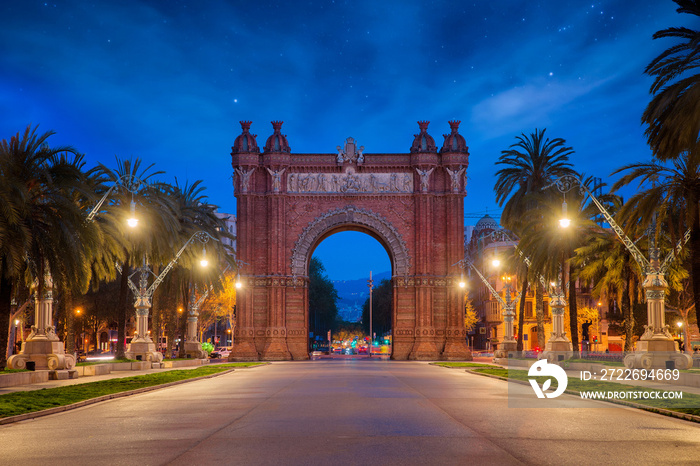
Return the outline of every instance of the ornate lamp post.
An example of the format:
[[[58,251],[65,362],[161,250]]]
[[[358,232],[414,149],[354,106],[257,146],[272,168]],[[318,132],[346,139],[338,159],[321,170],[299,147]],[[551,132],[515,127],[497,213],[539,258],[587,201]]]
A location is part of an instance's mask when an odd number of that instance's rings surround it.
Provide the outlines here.
[[[666,368],[666,361],[672,360],[677,369],[684,369],[692,366],[692,357],[679,352],[677,343],[673,339],[665,322],[665,293],[668,288],[668,284],[664,276],[676,255],[689,239],[690,235],[690,229],[674,249],[668,254],[661,264],[660,259],[660,251],[656,244],[653,231],[650,236],[649,260],[647,260],[632,241],[627,237],[622,229],[588,188],[576,177],[569,175],[558,178],[553,184],[562,194],[566,193],[578,186],[579,192],[587,194],[636,261],[646,277],[642,285],[646,293],[648,324],[643,335],[637,343],[636,351],[625,356],[624,363],[627,368],[642,368],[647,369]],[[562,227],[567,227],[570,222],[560,222]],[[562,207],[565,215],[566,202]]]
[[[513,324],[514,320],[516,303],[520,296],[513,300],[511,296],[510,285],[511,281],[509,276],[504,276],[505,290],[505,299],[494,289],[488,281],[473,263],[465,257],[453,266],[459,266],[464,269],[467,265],[472,268],[487,288],[494,299],[498,301],[501,306],[502,310],[504,325],[504,340],[499,347],[494,353],[495,358],[507,358],[509,352],[515,352],[517,344],[514,338]],[[466,284],[462,279],[459,283],[460,288],[465,288]]]
[[[551,335],[546,343],[544,351],[540,354],[539,359],[546,359],[551,362],[555,362],[560,360],[569,359],[573,356],[573,347],[572,343],[566,335],[564,321],[564,314],[566,305],[566,301],[562,286],[561,277],[558,277],[557,284],[552,283],[549,293],[550,297],[550,304],[552,315],[552,330]]]
[[[148,286],[148,275],[155,275],[144,261],[143,266],[138,269],[129,277],[128,284],[135,296],[135,302],[137,326],[136,330],[128,349],[125,353],[127,358],[161,363],[163,356],[157,349],[148,332],[148,316],[152,304],[151,299],[156,289],[176,263],[188,245],[196,239],[205,245],[210,239],[217,240],[203,230],[193,234],[177,253],[175,257],[155,279],[152,284]],[[139,276],[139,284],[138,288],[131,279],[137,272]]]

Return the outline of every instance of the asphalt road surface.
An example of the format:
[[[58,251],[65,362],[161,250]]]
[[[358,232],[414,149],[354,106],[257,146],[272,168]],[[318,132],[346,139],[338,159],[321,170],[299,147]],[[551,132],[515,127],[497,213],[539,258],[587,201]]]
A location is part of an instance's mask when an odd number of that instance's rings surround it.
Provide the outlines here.
[[[330,360],[278,363],[97,404],[75,410],[0,427],[0,464],[16,465],[29,464],[189,464],[294,465],[489,464],[700,464],[700,425],[624,407],[540,409],[509,408],[506,382],[422,363],[364,359]],[[559,398],[565,403],[567,394]]]

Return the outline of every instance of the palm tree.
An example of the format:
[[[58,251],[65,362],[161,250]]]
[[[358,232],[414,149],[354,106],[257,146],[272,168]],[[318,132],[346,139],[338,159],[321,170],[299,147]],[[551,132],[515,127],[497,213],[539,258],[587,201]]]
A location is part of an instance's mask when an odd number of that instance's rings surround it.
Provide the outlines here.
[[[546,128],[540,131],[536,130],[527,137],[524,133],[516,137],[517,142],[502,152],[497,165],[505,165],[496,173],[497,179],[494,189],[499,206],[505,206],[500,220],[501,224],[522,238],[524,223],[529,222],[537,209],[542,189],[550,185],[556,179],[562,176],[575,174],[569,159],[574,152],[571,147],[567,147],[564,139],[560,138],[551,139],[545,137]],[[542,301],[538,298],[536,310],[539,346],[544,348],[544,331]],[[537,296],[542,295],[544,291],[537,281]],[[522,326],[519,324],[519,333]]]
[[[109,205],[97,218],[104,227],[106,235],[111,238],[111,244],[116,245],[120,244],[120,237],[127,240],[121,247],[116,247],[112,254],[123,259],[119,295],[116,312],[118,325],[118,337],[116,358],[124,358],[127,315],[132,303],[129,299],[128,277],[131,275],[133,268],[139,265],[146,252],[151,241],[172,244],[172,236],[177,230],[177,221],[172,213],[172,208],[164,199],[157,183],[145,184],[151,182],[154,177],[164,173],[160,171],[152,171],[153,165],[142,168],[140,159],[121,159],[117,157],[116,162],[117,167],[113,170],[101,164],[97,168],[97,174],[104,179],[103,183],[126,185],[129,189],[117,189],[109,201]],[[137,231],[127,230],[124,223],[131,202],[135,197],[139,202],[138,215],[141,221]],[[105,185],[101,194],[109,188]]]
[[[84,281],[85,260],[88,255],[82,240],[93,235],[90,226],[85,224],[80,206],[75,202],[76,193],[88,198],[90,194],[84,180],[80,158],[72,147],[50,148],[46,142],[53,132],[37,135],[37,127],[28,126],[22,136],[18,133],[8,141],[4,139],[0,144],[0,174],[4,181],[2,195],[10,194],[0,211],[0,347],[6,348],[8,323],[12,293],[15,282],[24,274],[32,281],[37,281],[37,294],[42,296],[46,274],[51,274],[60,286],[71,280]],[[0,356],[0,366],[4,367],[6,363],[4,350]],[[73,154],[76,158],[70,161],[68,154]]]
[[[672,159],[669,166],[654,162],[631,164],[623,167],[612,174],[627,172],[612,188],[617,189],[634,181],[638,181],[642,184],[652,184],[648,188],[638,192],[629,199],[622,208],[620,214],[622,218],[629,218],[628,224],[650,225],[655,214],[675,242],[682,238],[686,228],[690,230],[688,261],[694,299],[696,316],[700,317],[700,212],[698,204],[700,200],[700,151],[687,153],[685,158]]]
[[[645,132],[649,144],[655,157],[661,160],[683,157],[688,153],[698,152],[698,139],[700,132],[700,114],[697,109],[700,98],[700,75],[692,74],[700,65],[700,32],[684,27],[672,27],[654,33],[653,38],[677,38],[683,41],[667,49],[655,58],[645,69],[645,73],[655,78],[649,92],[655,95],[643,113],[642,122],[648,126]],[[700,16],[700,0],[674,0],[679,6],[677,12]]]
[[[700,64],[700,31],[682,27],[672,27],[654,33],[653,38],[676,38],[682,41],[665,50],[648,65],[644,72],[655,78],[649,92],[654,95],[642,116],[642,122],[648,126],[645,133],[654,156],[661,161],[673,160],[674,169],[664,169],[654,164],[642,164],[629,166],[619,169],[633,171],[618,184],[626,184],[636,178],[648,179],[657,174],[665,179],[663,189],[655,189],[653,195],[643,196],[645,200],[660,199],[669,207],[671,202],[677,202],[687,210],[683,217],[682,232],[688,227],[691,231],[689,248],[691,253],[690,262],[690,271],[696,314],[700,317],[700,222],[698,210],[700,199],[699,153],[700,115],[698,104],[700,100],[700,75],[694,74]],[[700,0],[674,0],[679,6],[677,12],[700,16]],[[679,177],[673,181],[669,180],[673,176]],[[641,217],[648,220],[650,214]],[[636,213],[642,214],[635,208]]]

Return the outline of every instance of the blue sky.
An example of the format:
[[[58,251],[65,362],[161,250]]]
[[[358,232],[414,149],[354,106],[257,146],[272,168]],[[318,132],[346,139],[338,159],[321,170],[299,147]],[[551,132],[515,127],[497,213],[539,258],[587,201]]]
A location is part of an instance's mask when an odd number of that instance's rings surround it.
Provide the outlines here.
[[[88,163],[114,165],[114,156],[140,158],[167,172],[165,180],[204,180],[210,202],[227,212],[236,212],[231,183],[230,147],[240,131],[239,120],[251,120],[260,146],[272,132],[270,120],[283,120],[292,152],[331,152],[350,135],[368,152],[407,152],[418,129],[416,120],[431,120],[429,131],[440,145],[450,119],[458,119],[471,152],[465,210],[470,225],[487,211],[496,218],[500,211],[493,198],[494,163],[519,133],[545,127],[550,137],[562,137],[577,151],[572,160],[577,170],[609,180],[610,173],[624,164],[651,158],[639,119],[649,97],[650,78],[642,73],[647,63],[673,41],[650,39],[655,31],[672,26],[695,26],[688,15],[679,15],[672,0],[615,0],[596,2],[551,0],[457,1],[229,1],[94,2],[26,0],[0,3],[0,138],[8,138],[31,123],[58,133],[50,139],[52,145],[69,144],[86,154]],[[324,260],[331,278],[357,278],[359,271],[344,264],[332,250]],[[367,268],[379,269],[371,261],[374,254],[367,254]]]

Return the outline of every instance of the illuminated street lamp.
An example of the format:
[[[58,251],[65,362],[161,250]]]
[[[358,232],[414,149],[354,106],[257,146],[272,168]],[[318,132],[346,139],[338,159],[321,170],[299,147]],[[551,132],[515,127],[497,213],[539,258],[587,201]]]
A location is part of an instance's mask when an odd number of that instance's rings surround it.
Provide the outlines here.
[[[692,366],[692,358],[678,351],[677,343],[673,339],[665,322],[665,294],[668,287],[665,275],[670,265],[685,244],[691,238],[689,229],[673,250],[661,262],[659,249],[656,244],[654,235],[655,221],[650,235],[649,260],[642,254],[632,240],[628,238],[622,229],[615,221],[600,202],[580,179],[571,175],[565,175],[555,180],[551,185],[544,188],[556,186],[559,191],[564,194],[577,187],[581,195],[586,194],[598,209],[630,253],[646,276],[643,285],[646,295],[648,324],[644,333],[637,343],[636,351],[625,356],[624,361],[625,367],[650,369],[655,368],[665,368],[667,360],[673,360],[676,368],[685,369]],[[565,210],[566,203],[562,205]]]
[[[497,351],[494,352],[495,358],[507,358],[509,352],[516,351],[517,343],[514,338],[514,328],[513,324],[514,320],[516,302],[521,298],[519,293],[515,300],[511,300],[511,293],[510,289],[512,276],[505,275],[501,278],[505,284],[505,301],[501,296],[492,286],[471,261],[466,257],[452,266],[459,266],[464,269],[468,266],[472,268],[487,288],[491,294],[499,303],[502,309],[504,325],[504,340]]]
[[[567,205],[565,199],[562,203],[562,218],[559,219],[559,223],[560,227],[564,228],[568,228],[571,224],[571,220],[568,218]]]
[[[138,218],[136,217],[135,210],[135,202],[133,199],[133,195],[132,193],[132,198],[130,204],[130,216],[127,220],[127,223],[129,227],[134,228],[138,225]]]
[[[203,267],[207,267],[208,265],[208,261],[206,257],[206,249],[207,248],[203,247],[203,251],[202,258],[200,261],[200,265]]]
[[[208,233],[203,231],[198,231],[191,236],[178,252],[175,257],[156,278],[149,287],[148,282],[148,277],[154,274],[148,266],[144,257],[144,264],[133,272],[128,278],[128,284],[135,296],[136,320],[137,327],[128,349],[125,354],[127,358],[144,360],[159,363],[163,356],[157,349],[149,334],[148,327],[148,319],[152,295],[168,273],[176,263],[186,248],[196,239],[205,244],[211,239],[218,241]],[[136,273],[140,274],[138,287],[133,283],[132,278]]]
[[[130,175],[123,175],[113,182],[114,183],[107,191],[88,214],[86,218],[86,222],[93,222],[103,204],[116,188],[123,188],[131,193],[130,211],[130,215],[127,221],[127,225],[133,229],[137,226],[139,221],[135,214],[136,204],[134,200],[134,195],[141,185],[149,188],[148,184],[137,177]]]

